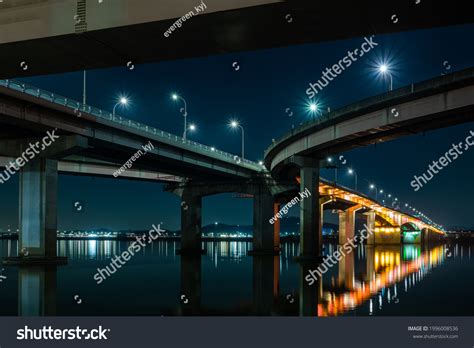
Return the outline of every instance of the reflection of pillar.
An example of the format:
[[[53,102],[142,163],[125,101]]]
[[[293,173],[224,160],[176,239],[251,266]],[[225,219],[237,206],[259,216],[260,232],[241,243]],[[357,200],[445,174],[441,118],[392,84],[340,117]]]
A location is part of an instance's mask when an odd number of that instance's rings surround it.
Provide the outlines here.
[[[180,299],[181,303],[180,308],[180,314],[185,315],[196,315],[200,313],[201,301],[201,255],[182,254],[181,257],[181,290]]]
[[[321,279],[318,277],[311,286],[305,279],[308,275],[310,270],[314,270],[318,265],[311,265],[302,263],[300,266],[300,281],[299,304],[299,316],[318,316],[318,306],[321,301],[323,291],[322,284],[322,277]]]
[[[352,290],[354,289],[355,277],[354,257],[355,249],[351,252],[346,254],[339,260],[338,265],[338,280],[339,284],[344,285],[347,289]]]
[[[367,217],[367,227],[369,235],[367,239],[367,245],[374,245],[375,243],[375,226],[376,212],[374,211],[370,211],[366,213]]]
[[[300,204],[300,259],[316,259],[321,256],[322,234],[322,212],[321,203],[319,197],[319,167],[302,167],[300,170],[300,192],[310,192],[311,196],[301,199]]]
[[[253,249],[252,254],[274,254],[279,251],[279,246],[275,245],[274,226],[268,221],[274,217],[274,198],[266,185],[263,184],[258,186],[254,194],[253,227]]]
[[[279,268],[275,268],[275,263],[278,264],[279,256],[263,255],[255,255],[253,258],[253,297],[254,315],[262,315],[267,316],[271,314],[273,309],[275,292],[275,279],[278,279]]]
[[[341,245],[345,244],[348,240],[352,240],[354,238],[355,228],[355,214],[356,210],[360,209],[360,205],[356,205],[347,209],[344,211],[339,212],[339,244]]]
[[[20,171],[20,185],[19,214],[20,223],[19,250],[24,250],[23,253],[31,257],[50,258],[55,258],[57,255],[56,245],[57,227],[57,182],[58,178],[57,165],[58,161],[39,158],[31,160],[24,165]]]
[[[56,314],[56,266],[36,266],[34,267],[19,267],[18,272],[18,295],[19,301],[18,310],[19,316],[51,316]]]
[[[181,196],[181,248],[180,253],[202,253],[201,240],[201,219],[202,197],[193,192],[190,188],[185,188]]]
[[[367,281],[371,281],[375,276],[375,246],[371,245],[367,245],[366,248],[366,271],[365,280]]]

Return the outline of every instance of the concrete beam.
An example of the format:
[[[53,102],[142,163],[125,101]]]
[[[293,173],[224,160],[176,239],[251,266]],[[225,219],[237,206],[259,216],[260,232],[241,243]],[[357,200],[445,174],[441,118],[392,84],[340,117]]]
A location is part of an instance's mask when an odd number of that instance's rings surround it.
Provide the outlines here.
[[[64,135],[54,134],[54,136],[60,136],[56,139],[51,138],[47,135],[42,138],[9,139],[4,139],[0,140],[0,154],[5,156],[22,157],[25,159],[30,159],[34,157],[54,159],[59,159],[78,153],[83,150],[88,148],[88,140],[84,137],[76,135]],[[42,142],[44,138],[47,140],[46,145]]]

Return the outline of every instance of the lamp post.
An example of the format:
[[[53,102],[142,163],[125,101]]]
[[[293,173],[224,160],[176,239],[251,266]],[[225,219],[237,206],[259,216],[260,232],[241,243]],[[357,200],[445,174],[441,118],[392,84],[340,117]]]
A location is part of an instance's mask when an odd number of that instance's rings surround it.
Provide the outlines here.
[[[375,198],[377,202],[378,200],[378,190],[375,184],[370,184],[370,189],[375,189]]]
[[[383,64],[379,66],[379,71],[382,75],[386,75],[386,73],[389,77],[390,84],[389,87],[389,91],[392,91],[393,89],[393,79],[392,75],[389,70],[389,67],[385,64]]]
[[[112,115],[113,113],[113,118],[115,118],[115,114],[117,106],[121,105],[126,106],[128,103],[128,99],[125,97],[121,97],[118,102],[114,105],[113,111]]]
[[[183,114],[184,120],[184,124],[183,139],[186,140],[187,130],[187,104],[184,98],[176,94],[173,94],[172,97],[173,100],[181,100],[184,104],[184,110]]]
[[[241,129],[242,141],[241,139],[242,148],[242,152],[241,156],[243,160],[244,158],[244,153],[245,147],[244,138],[245,140],[244,132],[244,128],[240,125],[238,121],[234,120],[231,120],[230,125],[231,127],[235,129],[235,128],[239,128]]]
[[[357,191],[357,175],[356,171],[351,168],[350,169],[349,167],[348,172],[351,176],[353,174],[355,178],[355,191]]]

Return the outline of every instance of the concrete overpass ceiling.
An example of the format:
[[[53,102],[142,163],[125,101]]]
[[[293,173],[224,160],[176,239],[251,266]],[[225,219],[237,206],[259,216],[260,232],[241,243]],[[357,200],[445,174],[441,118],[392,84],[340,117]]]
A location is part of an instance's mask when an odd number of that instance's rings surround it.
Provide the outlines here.
[[[474,14],[469,8],[470,4],[459,0],[451,2],[450,6],[440,3],[424,1],[417,5],[413,2],[363,0],[343,5],[339,2],[306,0],[296,1],[258,0],[205,0],[206,10],[188,20],[167,38],[163,33],[179,18],[201,4],[198,0],[183,0],[178,3],[173,0],[119,0],[98,2],[90,0],[11,0],[0,3],[0,49],[2,53],[2,68],[0,78],[38,75],[119,66],[126,68],[127,63],[137,64],[277,47],[342,39],[373,34],[378,34],[474,22]],[[399,19],[395,25],[391,19],[395,13]],[[24,61],[29,67],[24,70],[19,66]]]

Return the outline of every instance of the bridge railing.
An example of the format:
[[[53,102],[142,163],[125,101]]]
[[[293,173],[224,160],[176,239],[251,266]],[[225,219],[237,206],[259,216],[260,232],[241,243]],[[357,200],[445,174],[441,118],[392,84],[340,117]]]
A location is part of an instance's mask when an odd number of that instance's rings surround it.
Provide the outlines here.
[[[181,145],[185,145],[191,149],[199,152],[203,152],[212,157],[226,161],[231,161],[245,164],[256,169],[265,169],[257,163],[217,149],[212,147],[191,141],[170,133],[115,114],[115,117],[112,112],[103,110],[60,95],[49,91],[44,90],[28,84],[13,80],[0,80],[0,86],[4,87],[30,95],[71,109],[77,114],[85,113],[125,126],[140,130],[161,138],[167,142],[175,142]]]

